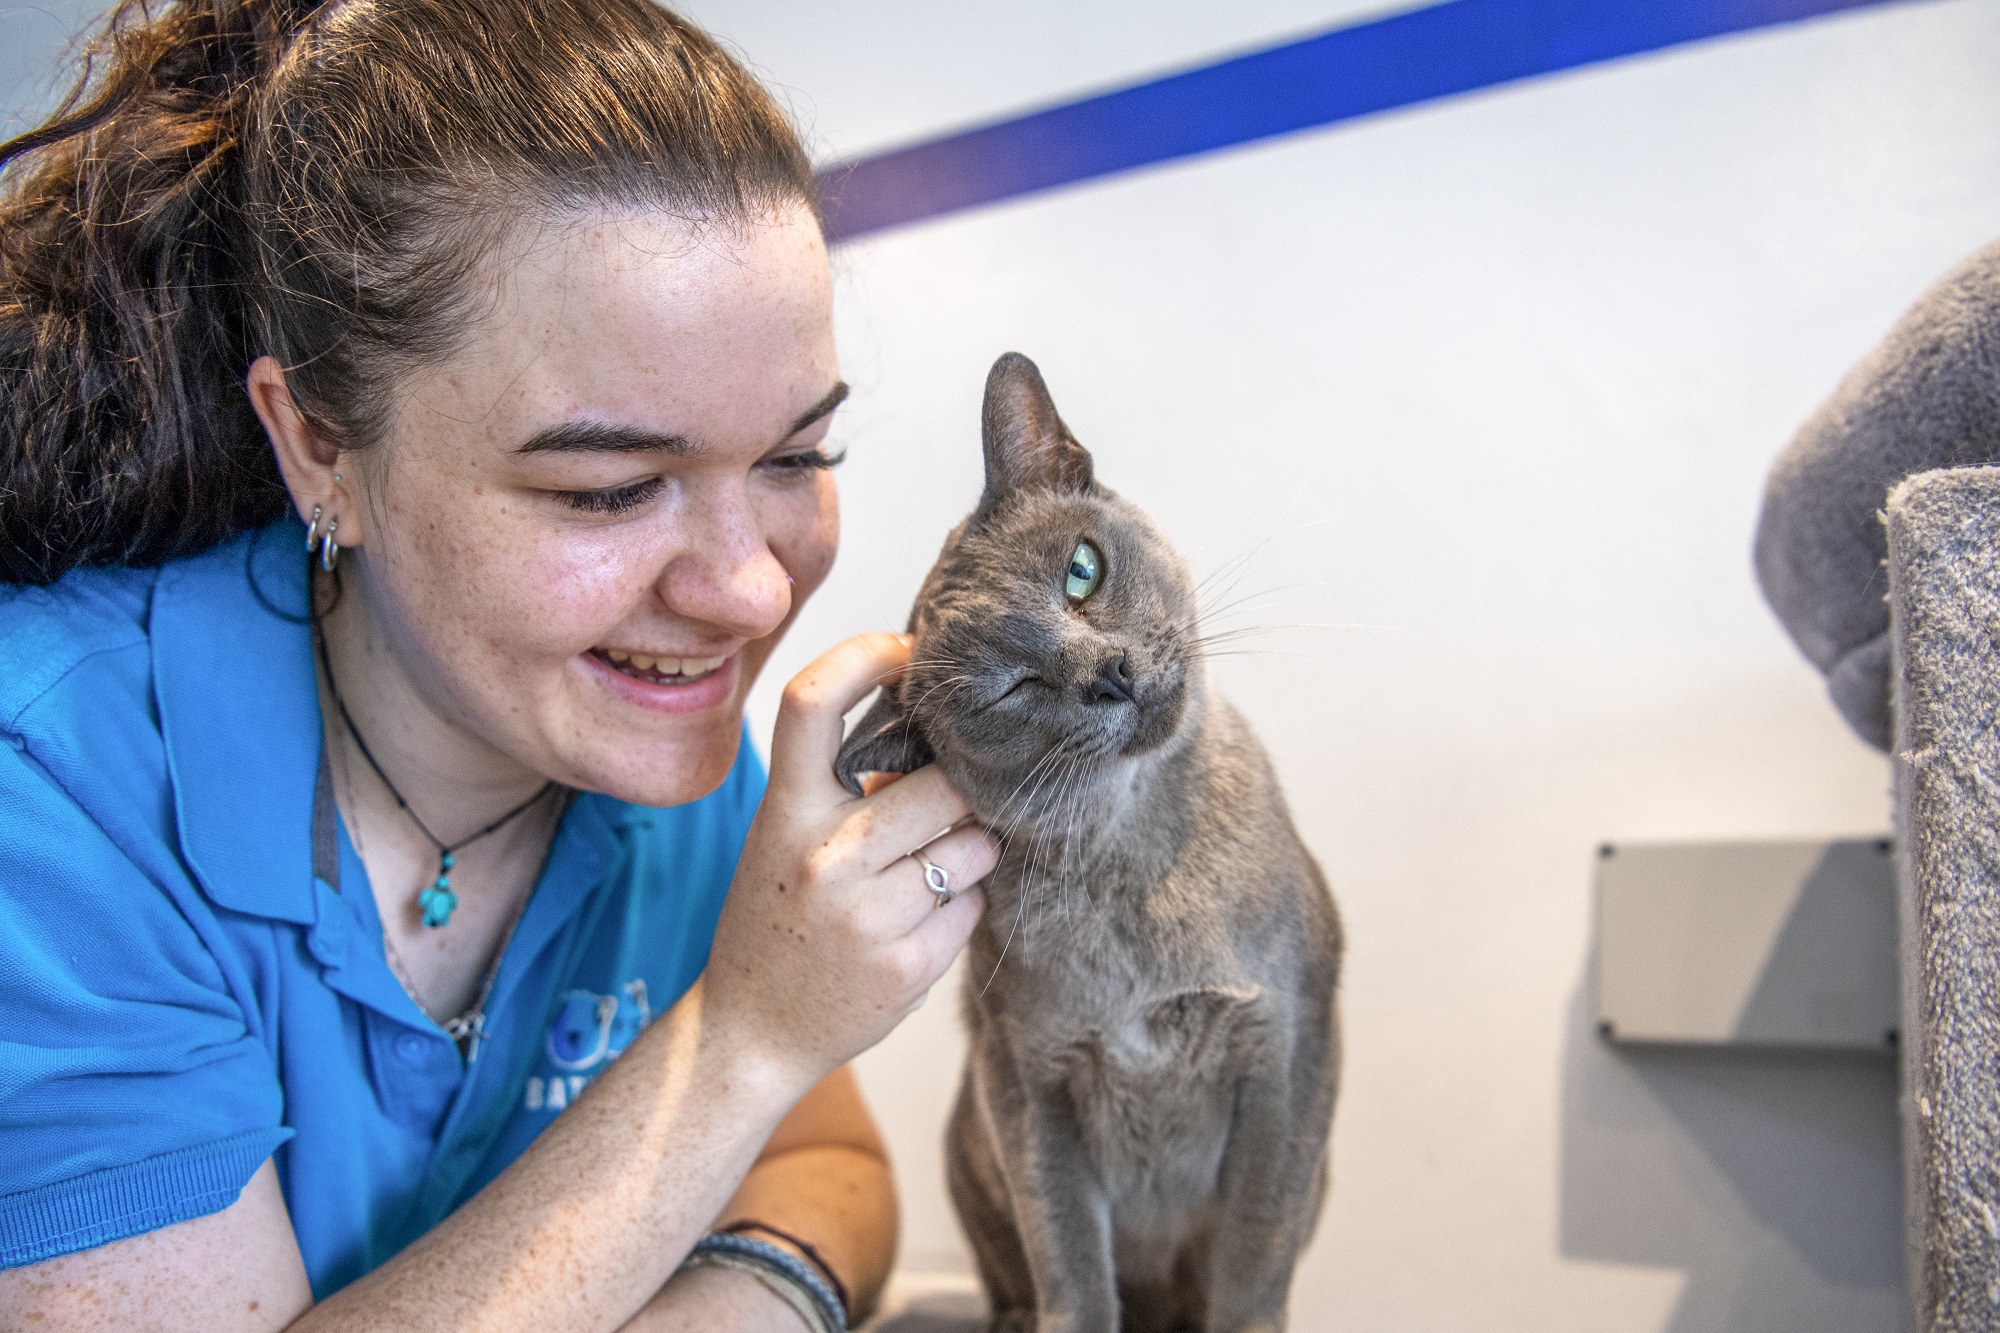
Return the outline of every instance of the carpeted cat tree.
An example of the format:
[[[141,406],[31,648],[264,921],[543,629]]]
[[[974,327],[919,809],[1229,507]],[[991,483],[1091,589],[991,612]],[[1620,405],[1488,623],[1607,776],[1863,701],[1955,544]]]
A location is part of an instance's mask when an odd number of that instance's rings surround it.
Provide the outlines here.
[[[1930,289],[1804,428],[1772,469],[1757,538],[1757,566],[1768,597],[1803,651],[1826,673],[1835,704],[1865,738],[1892,751],[1901,875],[1903,1108],[1909,1284],[1917,1333],[2000,1333],[2000,466],[2000,379],[2000,243],[1981,251]]]
[[[1909,1277],[1921,1331],[2000,1330],[2000,651],[2000,467],[1977,467],[1922,472],[1892,490],[1887,507],[1888,580],[1895,667],[1895,777],[1902,892],[1906,1190],[1910,1232]]]

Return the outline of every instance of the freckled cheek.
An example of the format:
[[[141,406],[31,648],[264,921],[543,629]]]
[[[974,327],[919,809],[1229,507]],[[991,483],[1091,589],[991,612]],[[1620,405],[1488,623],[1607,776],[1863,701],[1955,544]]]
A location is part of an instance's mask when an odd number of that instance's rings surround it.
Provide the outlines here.
[[[770,548],[795,581],[793,601],[803,601],[824,581],[834,562],[839,538],[839,513],[837,495],[830,477],[821,482],[820,493],[801,499],[780,512],[768,529]]]
[[[517,504],[491,494],[474,479],[453,475],[461,484],[452,496],[423,495],[419,484],[391,494],[390,506],[398,533],[393,534],[398,563],[411,567],[437,597],[447,601],[486,603],[505,594],[510,574],[534,555],[535,541]]]
[[[599,643],[648,591],[644,575],[610,553],[586,547],[560,546],[487,566],[478,579],[479,587],[462,601],[480,606],[489,642],[507,645],[518,660],[541,658],[566,659]]]

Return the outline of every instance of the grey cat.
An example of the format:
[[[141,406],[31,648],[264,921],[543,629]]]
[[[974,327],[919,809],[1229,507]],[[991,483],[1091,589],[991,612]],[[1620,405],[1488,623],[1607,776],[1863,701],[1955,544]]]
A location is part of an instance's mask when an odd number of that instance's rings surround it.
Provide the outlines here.
[[[1142,512],[1094,481],[1092,458],[1064,426],[1033,363],[1010,353],[991,369],[984,406],[985,488],[976,511],[950,535],[913,608],[914,661],[859,722],[836,761],[840,779],[858,793],[862,772],[906,772],[934,759],[1004,846],[969,953],[970,1058],[947,1135],[949,1184],[992,1303],[994,1333],[1283,1329],[1291,1274],[1324,1200],[1338,1067],[1336,999],[1342,932],[1324,879],[1295,832],[1266,757],[1236,711],[1206,688],[1193,585],[1184,563]]]

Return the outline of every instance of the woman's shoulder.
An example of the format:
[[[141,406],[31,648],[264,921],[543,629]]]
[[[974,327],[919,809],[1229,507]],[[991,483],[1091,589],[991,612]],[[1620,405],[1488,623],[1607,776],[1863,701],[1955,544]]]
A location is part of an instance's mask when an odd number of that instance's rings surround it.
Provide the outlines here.
[[[319,752],[319,722],[305,604],[305,554],[291,534],[276,526],[151,570],[77,570],[45,588],[8,589],[0,603],[0,806],[29,812],[40,825],[100,831],[143,878],[163,884],[194,877],[214,904],[267,917],[312,921],[309,837],[313,783]],[[17,870],[0,847],[0,892]],[[298,865],[298,876],[272,880],[272,864]]]
[[[0,585],[0,727],[12,731],[22,725],[27,714],[93,661],[121,675],[144,669],[150,607],[161,569],[98,568],[77,570],[48,586]]]
[[[217,758],[199,771],[212,779],[231,769],[252,772],[232,734],[276,735],[289,747],[316,717],[312,704],[310,652],[304,614],[304,559],[281,531],[266,529],[155,568],[82,568],[45,587],[0,586],[0,741],[32,755],[47,768],[75,769],[89,789],[104,785],[118,765],[152,771],[168,750],[182,751],[178,770],[203,757]]]

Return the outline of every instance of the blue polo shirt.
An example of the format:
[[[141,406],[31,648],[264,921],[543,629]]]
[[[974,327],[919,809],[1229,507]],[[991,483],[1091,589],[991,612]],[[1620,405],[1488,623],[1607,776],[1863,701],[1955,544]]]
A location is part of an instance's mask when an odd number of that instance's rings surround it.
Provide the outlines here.
[[[47,589],[0,585],[0,1268],[24,1265],[221,1210],[272,1156],[316,1297],[323,1297],[380,1264],[492,1180],[699,973],[764,777],[749,744],[720,790],[688,806],[649,810],[590,793],[573,800],[499,969],[486,1009],[487,1039],[470,1062],[390,974],[366,872],[341,834],[338,885],[314,875],[310,825],[323,736],[307,627],[302,531],[289,521],[161,569],[76,571]]]

